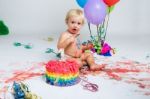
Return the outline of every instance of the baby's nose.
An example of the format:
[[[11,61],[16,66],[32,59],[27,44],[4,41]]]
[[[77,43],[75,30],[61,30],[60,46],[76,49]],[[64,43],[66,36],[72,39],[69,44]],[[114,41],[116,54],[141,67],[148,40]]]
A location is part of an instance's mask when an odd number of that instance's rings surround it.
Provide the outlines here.
[[[73,25],[77,28],[79,25],[77,24]]]

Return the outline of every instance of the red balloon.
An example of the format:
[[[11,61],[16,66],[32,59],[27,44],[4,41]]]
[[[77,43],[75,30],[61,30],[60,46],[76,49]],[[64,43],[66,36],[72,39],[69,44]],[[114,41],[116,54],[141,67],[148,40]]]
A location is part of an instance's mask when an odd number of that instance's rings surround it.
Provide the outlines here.
[[[121,0],[103,0],[105,3],[106,4],[109,6],[113,6],[114,5]]]

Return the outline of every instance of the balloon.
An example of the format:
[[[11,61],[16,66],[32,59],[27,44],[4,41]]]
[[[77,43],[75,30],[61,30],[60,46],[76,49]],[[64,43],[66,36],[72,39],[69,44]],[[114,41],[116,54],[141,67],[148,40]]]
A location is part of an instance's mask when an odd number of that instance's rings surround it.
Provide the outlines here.
[[[120,1],[121,0],[103,0],[105,4],[109,5],[107,6],[112,6],[116,4],[116,3]]]
[[[85,8],[84,7],[88,0],[76,0],[76,1],[81,8]]]
[[[108,5],[107,9],[107,13],[111,13],[115,6],[111,6],[109,7]]]
[[[102,0],[88,0],[88,1],[84,8],[85,17],[87,18],[88,22],[92,23],[93,24],[98,25],[102,23],[105,17],[107,12],[106,13],[106,8],[107,8],[105,4]]]

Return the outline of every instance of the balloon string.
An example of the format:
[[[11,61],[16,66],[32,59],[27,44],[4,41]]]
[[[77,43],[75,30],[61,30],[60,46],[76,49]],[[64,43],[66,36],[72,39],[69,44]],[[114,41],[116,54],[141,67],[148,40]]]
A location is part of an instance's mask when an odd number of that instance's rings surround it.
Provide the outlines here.
[[[106,24],[106,28],[104,38],[104,42],[106,38],[107,28],[108,30],[108,25],[110,14],[110,10],[109,8],[108,18]]]
[[[92,33],[91,29],[90,22],[88,22],[88,27],[90,32],[90,36],[93,42],[97,41],[95,39],[95,37],[94,39]]]
[[[97,29],[98,41],[101,42],[101,33],[99,31],[99,26],[97,24]]]
[[[83,89],[88,90],[92,92],[94,92],[98,91],[98,85],[96,84],[90,83],[87,78],[88,77],[82,76],[80,76],[80,77],[82,81],[81,85],[83,86]]]
[[[91,27],[90,26],[90,22],[88,22],[88,26],[90,33],[91,38],[92,36]]]

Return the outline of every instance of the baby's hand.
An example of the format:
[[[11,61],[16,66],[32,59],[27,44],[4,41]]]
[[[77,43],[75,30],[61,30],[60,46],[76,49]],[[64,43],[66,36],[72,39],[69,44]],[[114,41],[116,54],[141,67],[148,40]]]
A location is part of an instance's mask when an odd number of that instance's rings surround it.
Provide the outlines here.
[[[83,42],[82,45],[82,49],[84,50],[88,50],[93,48],[94,47],[92,43],[88,42],[87,44],[87,42]]]
[[[89,49],[93,48],[94,47],[92,43],[88,43],[87,46]]]

